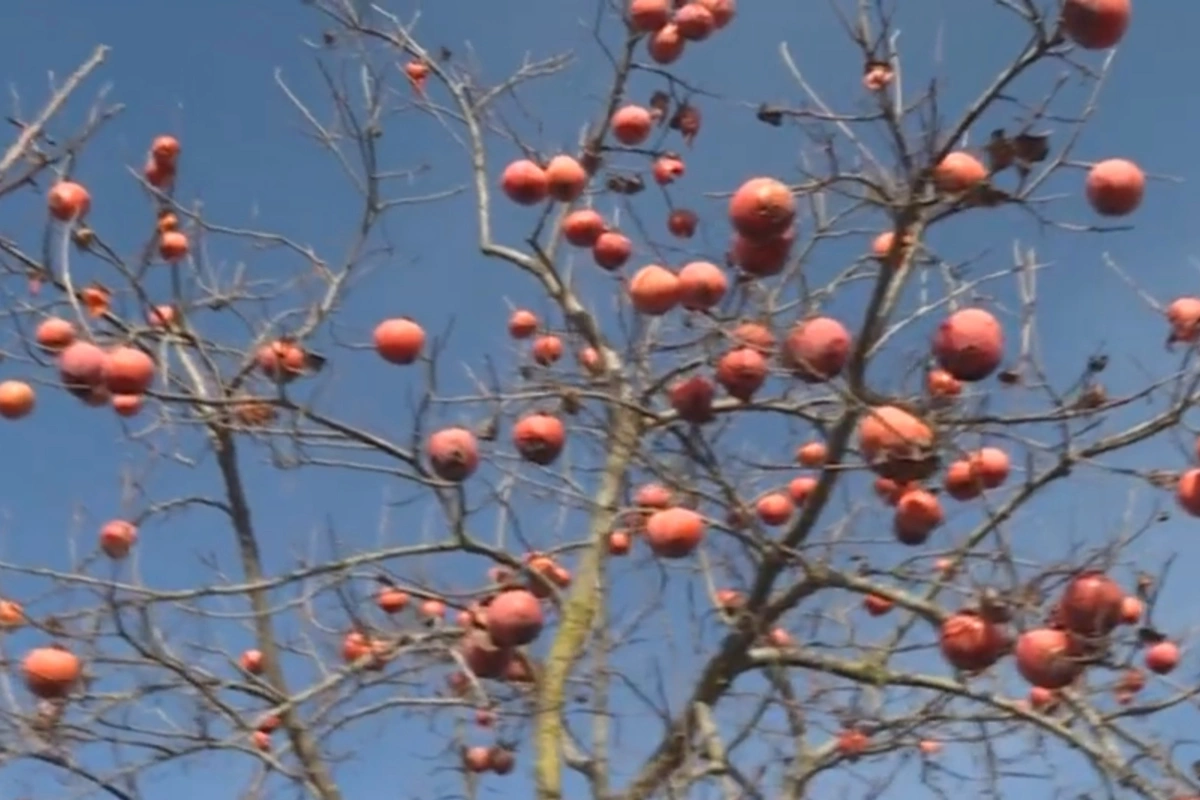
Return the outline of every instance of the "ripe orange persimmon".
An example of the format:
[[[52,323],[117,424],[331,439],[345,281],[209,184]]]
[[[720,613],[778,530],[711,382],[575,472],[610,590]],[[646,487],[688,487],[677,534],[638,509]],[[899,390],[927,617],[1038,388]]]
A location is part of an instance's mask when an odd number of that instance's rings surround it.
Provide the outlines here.
[[[629,19],[631,27],[636,31],[647,33],[657,31],[667,24],[671,17],[671,7],[670,0],[630,0],[629,7]]]
[[[20,603],[10,600],[0,600],[0,630],[12,630],[21,627],[25,624],[26,618],[24,610]]]
[[[769,328],[762,324],[754,322],[742,322],[735,327],[730,334],[730,338],[739,346],[751,348],[763,355],[768,355],[773,351],[776,345],[776,338]]]
[[[1062,26],[1066,35],[1080,47],[1093,50],[1110,48],[1118,44],[1127,31],[1131,16],[1131,0],[1065,0],[1062,11]]]
[[[713,403],[715,396],[715,388],[712,382],[703,376],[696,375],[673,383],[669,389],[669,400],[673,409],[678,413],[680,418],[694,424],[705,424],[713,419]]]
[[[382,359],[392,364],[401,365],[411,364],[420,356],[426,340],[425,331],[420,325],[408,318],[395,318],[385,320],[377,325],[373,333],[373,340],[376,351]]]
[[[188,237],[182,232],[175,230],[160,233],[159,246],[159,252],[164,261],[171,263],[177,262],[186,257],[190,249]]]
[[[933,179],[937,188],[944,192],[955,194],[971,190],[988,179],[988,170],[981,161],[969,153],[962,151],[954,151],[947,154],[939,164],[934,168]]]
[[[713,18],[715,28],[719,30],[725,27],[731,22],[735,15],[736,11],[736,0],[692,0],[704,7],[709,11]]]
[[[150,150],[151,157],[156,163],[174,168],[181,152],[181,145],[176,137],[169,135],[160,135],[153,140]]]
[[[520,340],[528,338],[536,332],[539,324],[537,316],[533,312],[523,309],[519,309],[514,311],[510,317],[508,324],[509,335],[514,339]]]
[[[48,699],[57,699],[67,695],[76,684],[82,675],[82,663],[78,657],[60,645],[50,645],[31,650],[22,661],[22,672],[27,688],[37,697]]]
[[[118,560],[126,557],[138,539],[138,529],[131,523],[124,520],[111,520],[101,527],[99,534],[99,542],[101,550],[111,559]]]
[[[1130,214],[1140,206],[1144,196],[1146,183],[1145,175],[1141,169],[1130,160],[1117,158],[1105,160],[1095,164],[1089,171],[1085,184],[1085,191],[1088,202],[1098,214],[1109,217],[1124,216]]]
[[[243,651],[239,659],[239,663],[242,669],[251,674],[257,675],[262,673],[264,668],[264,655],[260,650],[254,649]]]
[[[76,337],[75,326],[69,321],[56,317],[48,317],[39,324],[35,333],[35,340],[39,346],[48,351],[61,351],[73,343]]]
[[[755,509],[758,516],[763,523],[770,526],[779,526],[785,524],[791,517],[795,509],[793,502],[787,494],[775,492],[762,496],[756,503]]]
[[[555,335],[547,334],[538,337],[534,340],[531,350],[534,361],[542,366],[549,366],[560,360],[564,351],[564,347],[561,339]]]
[[[478,467],[479,459],[478,444],[475,435],[467,429],[459,427],[448,427],[431,434],[427,442],[427,450],[433,472],[445,481],[460,482],[471,476]]]
[[[933,447],[933,434],[929,426],[912,414],[895,406],[878,406],[867,412],[858,424],[859,447],[868,462],[890,459],[901,459],[921,453]]]
[[[660,185],[668,185],[684,175],[686,170],[684,162],[680,158],[673,156],[664,156],[657,159],[654,163],[652,171],[656,182]]]
[[[155,362],[145,351],[129,346],[118,346],[109,351],[105,360],[104,371],[105,384],[111,393],[118,394],[126,394],[135,395],[144,394],[152,384],[155,373]]]
[[[739,233],[734,234],[729,255],[731,261],[741,268],[745,273],[757,277],[769,277],[779,274],[786,264],[795,241],[795,229],[793,225],[779,235],[758,239],[750,239]]]
[[[687,264],[679,271],[678,276],[680,303],[687,310],[707,310],[719,304],[728,291],[729,284],[724,272],[714,263],[703,261],[695,261]]]
[[[718,381],[732,397],[749,402],[764,383],[768,374],[768,368],[766,360],[758,350],[748,347],[740,347],[731,350],[721,357],[717,365],[716,376]]]
[[[26,382],[14,380],[6,380],[0,383],[0,417],[10,420],[16,420],[28,416],[33,410],[36,403],[36,395],[32,387]]]
[[[1171,330],[1168,339],[1168,343],[1183,342],[1194,342],[1200,339],[1200,298],[1194,297],[1181,297],[1172,301],[1168,306],[1165,312]]]
[[[288,382],[304,372],[306,365],[306,356],[304,350],[295,342],[288,340],[280,339],[261,346],[256,355],[258,367],[267,377],[279,382]]]
[[[632,253],[632,243],[626,236],[615,231],[604,231],[597,237],[592,247],[594,261],[598,266],[611,271],[619,268],[627,262]]]
[[[796,452],[796,458],[797,462],[806,467],[815,468],[824,465],[828,455],[828,448],[823,442],[813,441],[805,444],[798,448]]]
[[[73,219],[81,219],[86,216],[90,209],[91,200],[88,191],[81,184],[71,181],[60,181],[51,188],[47,196],[47,203],[50,214],[55,218],[61,221],[69,221]]]
[[[973,382],[982,380],[994,372],[999,366],[1003,358],[1004,342],[1003,330],[994,315],[980,308],[965,308],[955,312],[942,322],[935,334],[932,345],[933,353],[940,367],[958,380]]]
[[[566,431],[562,421],[555,416],[542,412],[535,412],[521,418],[513,428],[513,442],[519,454],[527,461],[544,466],[553,463],[560,455],[565,445]]]
[[[894,522],[894,530],[897,540],[906,545],[919,545],[924,543],[932,531],[944,522],[944,512],[937,497],[930,492],[922,489],[915,489],[906,493],[897,501]]]
[[[850,355],[851,339],[849,332],[842,323],[829,317],[815,317],[799,322],[784,341],[782,352],[782,360],[797,376],[807,383],[821,383],[838,376],[842,371]]]
[[[127,418],[135,416],[139,413],[143,405],[143,400],[142,395],[134,394],[113,394],[109,397],[113,409],[119,416]]]
[[[673,21],[683,38],[692,41],[702,41],[708,38],[716,28],[715,20],[711,11],[703,4],[696,2],[690,2],[677,9]]]
[[[682,290],[679,277],[668,269],[659,265],[648,265],[639,270],[629,281],[628,291],[631,302],[635,310],[647,316],[662,316],[678,305],[681,299]]]
[[[793,224],[796,212],[795,198],[787,186],[774,178],[756,177],[745,182],[736,190],[729,203],[728,212],[731,223],[737,232],[746,239],[759,240],[780,236]]]
[[[562,222],[562,233],[569,243],[577,247],[593,247],[606,229],[606,224],[602,216],[593,209],[579,209],[569,213]]]
[[[89,342],[78,341],[71,344],[62,350],[58,360],[59,373],[63,383],[69,390],[82,391],[104,384],[106,353],[97,346]]]
[[[589,176],[579,161],[568,155],[559,154],[550,159],[545,170],[548,192],[551,197],[562,202],[572,202],[583,194],[588,182]]]
[[[526,645],[535,640],[543,628],[544,619],[539,600],[531,592],[521,589],[512,589],[498,594],[488,606],[486,629],[491,640],[500,647],[514,647]]]
[[[686,47],[686,40],[678,27],[673,23],[665,26],[652,33],[647,39],[647,52],[651,59],[661,65],[671,65],[681,57]]]
[[[382,611],[388,614],[395,614],[404,610],[408,605],[411,597],[405,592],[393,586],[381,588],[376,597],[376,604]]]
[[[669,215],[667,221],[668,230],[674,237],[686,239],[691,238],[695,233],[699,221],[695,212],[687,209],[675,209]]]
[[[509,199],[518,204],[527,206],[537,204],[545,200],[549,192],[549,182],[545,171],[539,165],[528,159],[521,159],[508,164],[501,177],[501,188]]]
[[[704,520],[698,513],[689,509],[675,507],[658,511],[650,515],[645,524],[645,538],[652,551],[660,558],[677,559],[690,555],[702,541],[705,530]]]
[[[650,111],[643,107],[635,105],[627,105],[618,109],[612,117],[611,124],[613,134],[620,143],[629,146],[635,146],[641,144],[648,138],[653,127],[653,118]]]

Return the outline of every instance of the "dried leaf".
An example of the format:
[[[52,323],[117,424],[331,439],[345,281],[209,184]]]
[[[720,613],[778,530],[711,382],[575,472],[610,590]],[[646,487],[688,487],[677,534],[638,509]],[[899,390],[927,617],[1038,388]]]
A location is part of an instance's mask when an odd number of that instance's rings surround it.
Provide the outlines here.
[[[1049,138],[1048,134],[1035,134],[1023,133],[1016,136],[1013,142],[1016,159],[1026,165],[1043,162],[1048,158],[1050,149]]]
[[[756,118],[760,121],[774,127],[779,127],[782,125],[783,115],[781,111],[764,103],[757,109]]]

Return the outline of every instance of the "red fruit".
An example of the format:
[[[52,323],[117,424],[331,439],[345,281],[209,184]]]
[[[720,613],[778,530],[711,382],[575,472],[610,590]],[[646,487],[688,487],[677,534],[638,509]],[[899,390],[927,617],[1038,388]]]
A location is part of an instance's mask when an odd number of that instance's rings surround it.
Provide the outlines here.
[[[633,501],[634,505],[641,508],[658,509],[666,509],[670,507],[672,497],[669,490],[657,484],[647,484],[640,487],[635,494]]]
[[[669,391],[670,404],[682,420],[695,424],[704,424],[714,419],[712,409],[715,393],[715,388],[710,380],[701,376],[693,377],[678,381],[672,385]]]
[[[118,560],[126,557],[138,539],[138,530],[133,524],[123,520],[112,520],[101,527],[99,534],[99,542],[101,550],[111,559]]]
[[[894,603],[890,599],[874,594],[868,594],[863,599],[863,606],[871,616],[878,617],[887,613],[894,607]]]
[[[565,444],[565,427],[557,417],[541,412],[534,412],[518,421],[513,430],[513,442],[520,455],[527,461],[544,466],[552,463],[560,456]]]
[[[1048,709],[1054,705],[1057,701],[1057,695],[1051,690],[1039,686],[1035,686],[1030,689],[1028,700],[1032,709],[1040,711]]]
[[[866,460],[871,463],[920,457],[933,447],[933,435],[931,429],[921,420],[908,412],[893,406],[880,406],[872,409],[860,420],[858,428],[859,448]]]
[[[373,332],[374,346],[380,357],[391,364],[406,365],[413,363],[420,355],[426,340],[425,330],[414,321],[406,318],[395,318],[382,321]]]
[[[118,394],[137,395],[145,393],[153,382],[155,367],[153,359],[143,351],[133,347],[121,346],[109,351],[104,363],[105,384],[111,393]]]
[[[143,400],[141,395],[126,394],[113,394],[110,399],[112,407],[116,414],[122,417],[129,418],[137,415],[140,411],[143,405]],[[97,397],[94,405],[101,405],[107,399],[104,397]]]
[[[1064,631],[1047,628],[1041,628],[1024,632],[1016,639],[1015,658],[1019,673],[1032,685],[1051,690],[1062,689],[1069,685],[1081,674],[1083,667],[1070,635]]]
[[[757,350],[747,347],[740,347],[730,351],[723,356],[718,363],[716,373],[717,380],[731,396],[748,403],[765,382],[767,375],[767,362]]]
[[[562,358],[564,349],[561,339],[556,336],[547,334],[538,337],[534,340],[531,350],[534,361],[542,366],[551,366]]]
[[[186,257],[190,250],[190,244],[187,236],[179,231],[166,231],[160,234],[159,243],[159,253],[163,260],[169,263],[175,263]]]
[[[1194,342],[1200,339],[1200,298],[1192,297],[1181,297],[1171,302],[1165,313],[1171,330],[1167,343],[1182,342]]]
[[[382,611],[388,614],[395,614],[404,610],[408,605],[410,601],[410,596],[405,592],[395,587],[385,587],[379,591],[376,597],[376,604]]]
[[[44,699],[59,699],[70,693],[82,675],[82,662],[78,657],[60,645],[52,645],[31,650],[20,663],[24,681],[31,694]]]
[[[47,350],[55,352],[65,349],[75,341],[76,333],[74,325],[69,321],[56,317],[49,317],[42,321],[38,326],[35,333],[35,339],[39,346]]]
[[[728,281],[723,271],[717,265],[704,261],[697,261],[686,264],[678,274],[680,301],[683,307],[689,310],[707,310],[719,304],[728,290]]]
[[[850,334],[840,322],[828,317],[816,317],[801,322],[791,331],[784,343],[782,357],[784,362],[806,383],[818,383],[826,381],[840,374],[848,360],[851,344]]]
[[[697,512],[682,508],[670,508],[652,513],[645,522],[645,538],[652,551],[660,558],[677,559],[690,555],[700,543],[704,536],[705,526],[704,520]]]
[[[515,589],[502,592],[494,598],[487,608],[486,628],[489,636],[495,644],[501,647],[514,647],[528,644],[536,639],[545,624],[540,602],[531,592],[521,589]]]
[[[535,314],[527,310],[519,309],[511,314],[508,324],[508,329],[510,336],[514,339],[520,340],[528,338],[537,332],[538,324],[538,319]]]
[[[787,494],[777,493],[771,493],[760,498],[756,504],[756,512],[763,523],[770,526],[779,526],[785,524],[791,517],[794,510],[794,505],[791,499]]]
[[[244,651],[240,657],[239,662],[242,669],[251,674],[257,675],[262,673],[264,666],[264,657],[261,651],[254,649]]]
[[[623,530],[619,530],[611,533],[608,540],[608,551],[610,555],[617,556],[623,556],[630,552],[632,545],[632,541],[629,533]]]
[[[489,748],[481,746],[473,746],[465,749],[463,755],[464,765],[468,772],[478,773],[487,772],[490,768],[490,763],[491,753]]]
[[[5,380],[0,383],[0,417],[11,420],[21,419],[31,413],[36,403],[36,395],[32,387],[23,381]]]
[[[678,9],[675,14],[673,21],[682,36],[686,39],[692,41],[701,41],[708,38],[716,27],[714,17],[710,10],[702,4],[694,2],[690,2]]]
[[[571,202],[581,196],[586,188],[589,178],[588,174],[580,163],[573,157],[566,155],[556,155],[548,162],[545,172],[548,193],[553,198],[562,202]]]
[[[779,274],[786,264],[795,241],[795,226],[787,228],[781,235],[759,239],[750,239],[735,232],[730,252],[730,260],[748,274],[757,277],[769,277]]]
[[[982,481],[977,474],[970,461],[960,460],[951,463],[946,470],[943,485],[949,495],[956,500],[965,501],[977,498],[981,494],[983,487]]]
[[[944,522],[944,512],[937,497],[926,490],[916,489],[906,493],[897,501],[894,522],[894,529],[896,537],[901,543],[913,546],[923,544],[934,529]]]
[[[1191,516],[1200,517],[1200,469],[1193,468],[1186,471],[1181,475],[1176,486],[1176,498],[1179,506]]]
[[[984,379],[995,371],[1003,357],[1004,341],[1002,328],[994,316],[985,310],[977,308],[966,308],[951,314],[939,327],[934,337],[932,346],[934,355],[939,365],[958,380],[975,382]]]
[[[1002,485],[1008,477],[1010,469],[1010,460],[1008,456],[1003,450],[993,447],[984,447],[969,456],[968,463],[972,473],[983,487],[987,489],[995,489]]]
[[[1093,50],[1110,48],[1119,43],[1128,29],[1131,15],[1131,0],[1066,0],[1062,12],[1062,23],[1065,34],[1080,47]]]
[[[660,65],[668,65],[673,63],[681,57],[686,47],[686,41],[676,24],[668,24],[651,35],[647,40],[647,51],[651,59]]]
[[[61,352],[58,363],[60,375],[63,383],[69,390],[82,391],[91,389],[104,384],[107,355],[97,345],[81,341],[72,343]]]
[[[632,252],[632,244],[630,240],[620,233],[608,231],[600,234],[595,241],[592,248],[594,260],[598,266],[611,271],[619,268],[627,262]]]
[[[71,181],[61,181],[52,187],[47,196],[47,204],[51,215],[61,221],[68,221],[73,219],[85,217],[90,209],[90,194],[82,185]]]
[[[636,31],[643,32],[655,32],[670,22],[671,10],[670,0],[631,0],[629,7],[629,19],[631,27]]]
[[[562,229],[564,236],[569,243],[577,247],[592,247],[607,227],[603,217],[593,209],[580,209],[567,214],[562,223]]]
[[[957,194],[970,190],[987,180],[989,172],[983,163],[972,155],[962,151],[949,152],[945,157],[933,170],[933,180],[938,189],[946,193]]]
[[[736,11],[736,0],[692,0],[708,10],[713,18],[715,28],[719,30],[725,27],[731,22],[735,15]]]
[[[926,382],[927,390],[932,397],[947,400],[957,397],[962,393],[962,384],[958,379],[945,370],[938,368],[929,371]]]
[[[1148,669],[1157,674],[1167,674],[1171,672],[1177,667],[1180,660],[1180,649],[1175,643],[1168,641],[1161,641],[1149,647],[1145,654],[1145,663]]]
[[[1120,621],[1121,607],[1125,595],[1120,586],[1102,573],[1095,571],[1085,571],[1074,578],[1064,591],[1059,607],[1059,619],[1064,627],[1075,633],[1087,636],[1102,636],[1112,631]]]
[[[1143,171],[1134,163],[1125,159],[1109,159],[1095,164],[1089,171],[1085,185],[1085,193],[1090,204],[1099,215],[1110,217],[1129,215],[1139,207],[1144,197],[1146,181]]]
[[[634,105],[626,105],[616,111],[611,120],[612,132],[619,142],[627,146],[635,146],[641,144],[648,138],[653,127],[653,119],[650,111],[640,106]]]
[[[946,661],[959,670],[971,672],[982,670],[994,664],[1002,655],[1005,643],[1003,634],[998,627],[975,612],[961,611],[945,619],[940,630],[940,649]]]
[[[664,267],[657,265],[648,265],[640,270],[633,276],[628,285],[628,292],[634,309],[642,314],[650,316],[661,316],[673,309],[681,301],[681,282],[677,275]]]
[[[685,166],[682,160],[673,156],[663,156],[655,161],[653,168],[653,174],[657,183],[661,185],[668,185],[685,174]]]
[[[173,168],[176,163],[181,152],[181,145],[176,137],[168,135],[160,135],[153,140],[150,150],[151,157],[155,163]]]
[[[804,504],[812,493],[816,488],[818,483],[817,479],[809,476],[802,476],[796,478],[789,482],[788,487],[788,494],[790,498],[796,506],[800,506]]]
[[[750,348],[765,356],[771,353],[777,342],[771,330],[764,325],[752,322],[743,322],[731,331],[730,337],[737,346]]]
[[[828,455],[828,449],[824,443],[818,441],[814,441],[806,444],[797,449],[796,456],[797,462],[803,466],[812,468],[816,468],[824,465]]]
[[[528,159],[521,159],[508,164],[501,177],[501,188],[511,201],[526,206],[537,204],[545,200],[549,192],[549,182],[546,173],[539,165]]]
[[[1133,596],[1126,596],[1122,601],[1120,609],[1120,623],[1127,625],[1135,625],[1140,621],[1144,612],[1144,606],[1141,600]]]
[[[273,380],[283,383],[290,381],[303,373],[306,367],[307,358],[303,349],[293,341],[277,340],[260,348],[256,354],[256,358],[259,368],[265,375]]]
[[[498,678],[503,675],[511,659],[511,650],[497,647],[486,632],[479,630],[464,633],[459,649],[466,666],[479,678]]]
[[[450,427],[435,432],[428,438],[427,446],[431,467],[434,473],[445,481],[461,482],[474,473],[478,466],[479,460],[478,446],[476,438],[470,431],[460,427]]]
[[[783,183],[773,178],[759,177],[748,180],[738,188],[730,200],[728,213],[735,230],[746,239],[759,240],[780,236],[793,224],[796,212],[795,199],[790,189]]]
[[[667,221],[668,232],[677,237],[687,239],[693,237],[698,224],[698,216],[693,212],[686,209],[676,209],[671,212]]]

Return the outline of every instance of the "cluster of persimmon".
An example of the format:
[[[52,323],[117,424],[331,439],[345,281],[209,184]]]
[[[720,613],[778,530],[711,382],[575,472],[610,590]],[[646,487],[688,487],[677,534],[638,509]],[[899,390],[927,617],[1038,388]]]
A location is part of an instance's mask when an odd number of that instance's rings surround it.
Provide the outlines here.
[[[628,10],[628,25],[633,32],[647,35],[646,44],[647,53],[652,60],[662,65],[672,64],[681,57],[688,42],[698,43],[707,39],[714,33],[726,27],[734,18],[736,11],[736,0],[687,0],[673,3],[669,0],[630,0]]]

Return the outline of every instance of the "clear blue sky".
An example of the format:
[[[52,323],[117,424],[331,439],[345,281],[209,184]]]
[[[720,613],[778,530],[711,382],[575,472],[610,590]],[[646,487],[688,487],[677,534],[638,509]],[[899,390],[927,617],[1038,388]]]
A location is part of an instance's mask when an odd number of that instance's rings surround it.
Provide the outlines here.
[[[324,117],[330,108],[311,48],[326,22],[301,3],[9,0],[0,34],[0,73],[27,113],[45,100],[47,69],[63,77],[101,43],[113,48],[108,61],[56,123],[55,133],[74,131],[96,91],[110,83],[109,99],[126,107],[86,151],[76,173],[93,191],[92,224],[119,252],[133,255],[152,230],[153,214],[126,167],[139,167],[151,137],[167,131],[180,137],[185,148],[179,198],[202,203],[208,219],[230,226],[277,230],[335,260],[343,254],[358,210],[333,161],[308,138],[301,120],[273,80],[275,71]],[[1194,38],[1200,7],[1143,0],[1076,159],[1130,157],[1152,172],[1185,180],[1153,183],[1132,232],[1085,236],[1035,230],[1016,213],[977,214],[936,233],[931,241],[951,260],[979,259],[983,270],[1007,265],[1014,237],[1054,266],[1042,276],[1039,326],[1045,363],[1060,375],[1073,375],[1096,347],[1108,347],[1113,363],[1104,379],[1113,395],[1129,391],[1178,363],[1163,350],[1164,324],[1101,264],[1107,251],[1159,300],[1199,290],[1193,142],[1200,107],[1186,99],[1194,92]],[[92,410],[48,386],[33,420],[0,427],[8,468],[0,503],[0,561],[66,571],[91,549],[99,523],[167,498],[219,490],[211,459],[202,456],[194,468],[157,461],[149,446],[200,455],[194,436],[157,431],[139,443],[128,441],[111,412]],[[680,60],[677,73],[720,98],[700,100],[705,124],[674,197],[702,213],[704,235],[694,240],[695,252],[718,260],[727,237],[723,203],[703,198],[759,173],[788,176],[805,143],[793,130],[763,127],[739,101],[798,104],[800,95],[777,55],[782,40],[829,102],[847,110],[856,103],[861,66],[838,31],[826,3],[744,3],[733,26]],[[377,242],[394,248],[352,289],[337,323],[337,340],[362,344],[382,317],[411,314],[434,332],[455,324],[441,373],[447,394],[471,390],[462,364],[480,371],[484,352],[510,373],[519,356],[503,333],[510,302],[550,314],[531,281],[477,255],[471,205],[462,198],[402,208],[388,219]],[[519,4],[445,0],[422,10],[421,41],[472,55],[490,81],[509,74],[524,57],[576,52],[569,74],[532,86],[525,96],[532,116],[509,119],[544,153],[569,148],[597,108],[610,76],[588,30],[595,3],[525,0]],[[243,457],[269,566],[281,570],[314,545],[327,554],[330,531],[350,550],[418,540],[439,530],[432,504],[387,508],[406,488],[377,476],[326,471],[276,472],[263,448],[245,447]],[[955,112],[1021,44],[1020,32],[986,0],[905,3],[901,43],[912,93],[933,74],[943,79],[942,107]],[[454,727],[449,713],[434,722],[393,712],[339,733],[335,745],[358,760],[338,769],[345,797],[434,797],[455,787],[453,774],[432,767]],[[1064,557],[1072,541],[1096,542],[1170,497],[1146,495],[1144,487],[1085,473],[1068,489],[1058,489],[1009,528],[1016,550],[1028,558]],[[147,524],[135,559],[117,569],[157,587],[191,586],[212,580],[213,567],[237,575],[231,535],[219,517],[200,510]],[[384,368],[371,354],[339,348],[326,332],[319,343],[333,358],[314,395],[353,421],[406,442],[408,400],[418,388],[419,371]],[[426,168],[398,194],[418,197],[463,185],[466,174],[464,155],[429,118],[408,112],[389,121],[381,148],[389,170]],[[668,613],[643,632],[667,643],[626,652],[621,665],[633,681],[651,681],[643,662],[654,656],[681,669],[720,640],[721,630],[710,617],[689,621],[700,590],[680,568],[668,569]],[[1138,565],[1151,569],[1175,554],[1174,578],[1156,619],[1171,635],[1188,635],[1195,589],[1186,578],[1200,567],[1191,521],[1176,519],[1137,545]],[[204,758],[204,771],[166,768],[141,787],[146,797],[225,798],[251,773],[251,759],[229,752]],[[255,280],[268,281],[305,269],[293,256],[253,251],[244,242],[215,238],[206,244],[208,263],[226,270],[241,262]],[[659,590],[660,576],[643,554],[624,566],[612,612],[628,622]],[[4,203],[0,232],[36,251],[45,218],[40,193],[28,192]],[[97,602],[82,592],[45,601],[46,582],[0,570],[0,593],[25,600],[35,615]],[[657,736],[657,721],[641,713],[619,724],[620,771],[634,769]],[[219,621],[201,634],[194,620],[172,628],[172,636],[237,652],[251,641],[245,622]],[[0,800],[55,795],[57,775],[41,767],[4,771]],[[432,574],[446,591],[477,584],[481,561],[403,566],[402,575]],[[782,460],[807,434],[754,423],[745,435],[768,459]],[[1070,172],[1051,182],[1060,219],[1092,221],[1081,198],[1082,172]],[[532,540],[551,545],[559,511],[526,497],[521,524]],[[611,320],[614,283],[576,255],[587,299]],[[867,230],[819,253],[812,274],[829,276],[870,241]],[[1184,451],[1166,439],[1126,457],[1124,462],[1180,469],[1192,444]],[[498,238],[518,245],[536,214],[495,202]],[[514,777],[484,780],[485,796],[527,796],[528,753],[522,751]],[[0,376],[50,381],[52,374],[16,359],[0,364]],[[3,642],[9,657],[43,641],[43,634],[24,630]],[[1036,104],[1054,72],[1019,84],[1024,101]],[[328,634],[307,630],[317,647],[333,652],[337,616],[325,613]],[[647,220],[662,220],[661,202],[653,189],[637,201]],[[491,154],[494,177],[517,150],[495,142]],[[237,346],[240,326],[213,319],[210,330]],[[910,554],[863,543],[883,566]],[[851,323],[858,322],[857,299],[829,307]],[[854,536],[867,541],[880,513],[857,523]],[[976,143],[1003,119],[990,117],[971,132]],[[962,530],[975,516],[955,511],[947,530]],[[661,690],[678,703],[685,681],[674,679]],[[643,98],[657,85],[641,76],[631,88]],[[1077,111],[1081,91],[1066,89],[1066,113]],[[350,74],[350,58],[329,58],[333,72]],[[104,279],[101,265],[82,261],[81,274]],[[94,749],[87,758],[102,770],[112,754]],[[473,414],[448,409],[445,422],[473,421]],[[130,496],[128,478],[141,482],[148,496]],[[925,656],[921,668],[943,675],[946,668]],[[1108,432],[1143,408],[1106,422]],[[292,664],[297,683],[312,669]],[[91,575],[106,576],[109,566],[92,564]],[[1190,658],[1176,676],[1195,675]],[[233,671],[209,655],[206,666]],[[141,722],[163,726],[143,709]],[[843,778],[822,783],[835,792]],[[232,601],[218,610],[244,611]]]

